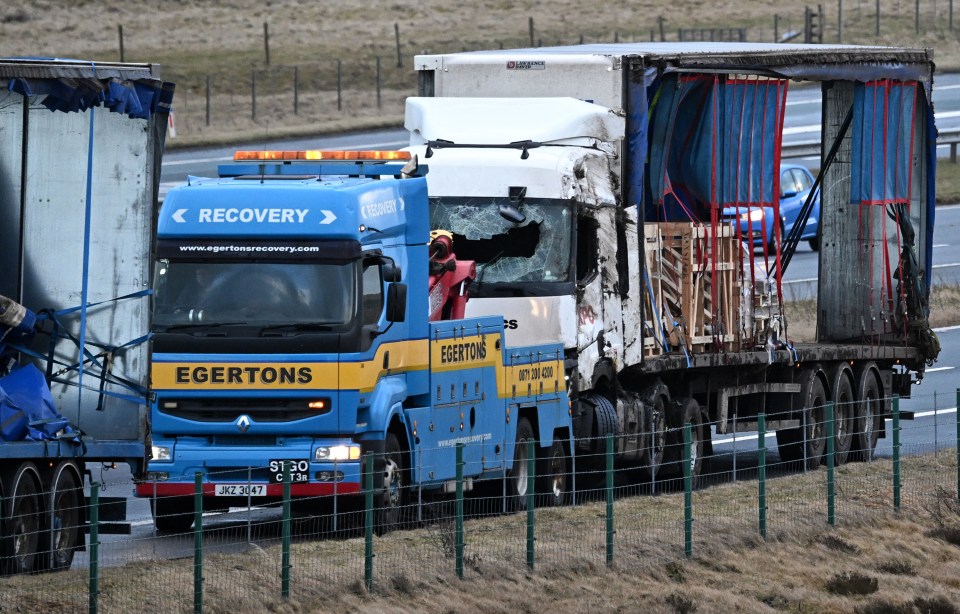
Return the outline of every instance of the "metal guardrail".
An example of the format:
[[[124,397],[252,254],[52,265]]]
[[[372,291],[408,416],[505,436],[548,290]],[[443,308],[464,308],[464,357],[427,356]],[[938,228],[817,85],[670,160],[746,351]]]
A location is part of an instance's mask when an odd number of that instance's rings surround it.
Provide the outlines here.
[[[784,159],[817,156],[821,156],[821,143],[819,139],[815,140],[787,143],[782,144],[782,153],[781,157]],[[957,151],[960,144],[960,127],[948,130],[940,130],[937,140],[938,146],[949,145],[950,151],[949,159],[951,163],[957,163]]]

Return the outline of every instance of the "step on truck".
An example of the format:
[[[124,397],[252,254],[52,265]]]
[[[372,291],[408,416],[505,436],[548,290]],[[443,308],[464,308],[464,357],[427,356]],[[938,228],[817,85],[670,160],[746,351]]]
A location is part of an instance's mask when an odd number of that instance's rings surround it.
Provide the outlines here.
[[[77,550],[85,548],[87,527],[85,486],[100,479],[101,470],[125,463],[135,475],[142,473],[146,462],[149,295],[159,174],[173,86],[160,80],[157,65],[106,63],[21,58],[0,60],[0,84],[5,92],[0,103],[0,403],[0,574],[39,572],[69,568]],[[124,521],[126,497],[100,497],[102,533],[130,531]]]
[[[363,492],[361,458],[373,454],[373,489],[379,530],[395,527],[410,497],[453,491],[458,444],[464,444],[463,472],[468,486],[483,476],[506,476],[512,502],[522,508],[527,490],[527,447],[521,443],[532,439],[543,474],[539,488],[561,500],[566,490],[571,420],[564,379],[563,348],[557,343],[506,345],[501,316],[463,317],[475,271],[473,263],[457,259],[448,235],[430,232],[425,170],[406,152],[238,151],[233,163],[220,165],[217,178],[193,178],[168,192],[159,216],[152,344],[152,459],[135,492],[151,501],[158,531],[186,531],[194,522],[196,475],[200,475],[204,511],[275,504],[281,500],[287,470],[294,511],[317,516],[356,506]]]
[[[475,261],[478,272],[466,316],[502,315],[507,343],[562,343],[577,453],[599,452],[603,436],[616,435],[617,462],[641,464],[654,473],[665,464],[665,448],[679,450],[678,425],[693,423],[695,460],[712,452],[711,434],[755,430],[759,413],[776,433],[781,459],[819,465],[825,451],[825,405],[836,403],[836,461],[870,458],[895,395],[907,396],[940,349],[928,322],[934,224],[936,137],[931,99],[934,66],[930,49],[743,43],[635,43],[487,51],[415,56],[420,95],[407,100],[405,122],[412,151],[429,167],[430,226],[450,232],[460,257]],[[804,85],[822,93],[819,160],[812,163],[816,176],[805,180],[781,162],[787,89]],[[818,253],[815,334],[799,341],[785,315],[783,275],[803,237]],[[799,214],[780,207],[789,198],[802,200]]]

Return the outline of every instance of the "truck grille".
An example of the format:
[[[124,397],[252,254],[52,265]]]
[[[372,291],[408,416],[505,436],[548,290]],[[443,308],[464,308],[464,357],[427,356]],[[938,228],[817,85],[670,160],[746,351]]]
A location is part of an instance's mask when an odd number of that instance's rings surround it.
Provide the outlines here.
[[[249,447],[276,447],[278,444],[276,436],[262,435],[215,435],[213,438],[213,443],[218,446]]]
[[[271,474],[268,468],[264,467],[224,467],[222,468],[210,468],[206,477],[208,481],[215,482],[247,482],[248,478],[252,481],[271,481]]]
[[[256,422],[286,422],[304,419],[328,413],[332,408],[328,399],[324,410],[309,409],[308,404],[312,399],[249,399],[227,398],[164,398],[158,401],[159,411],[164,414],[185,419],[202,422],[215,422],[232,423],[242,415],[248,416]]]

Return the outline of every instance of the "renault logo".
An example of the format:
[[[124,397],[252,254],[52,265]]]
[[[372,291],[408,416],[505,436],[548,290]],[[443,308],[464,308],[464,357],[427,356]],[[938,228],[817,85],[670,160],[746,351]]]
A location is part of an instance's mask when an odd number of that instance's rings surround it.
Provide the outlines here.
[[[237,419],[236,424],[237,428],[241,433],[245,433],[249,430],[251,423],[251,419],[246,415],[242,415]]]

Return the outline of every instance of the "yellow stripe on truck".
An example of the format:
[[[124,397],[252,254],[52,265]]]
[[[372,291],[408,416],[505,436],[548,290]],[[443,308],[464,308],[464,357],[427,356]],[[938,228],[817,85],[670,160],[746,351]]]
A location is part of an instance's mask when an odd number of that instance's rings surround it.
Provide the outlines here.
[[[152,387],[158,390],[258,390],[333,389],[371,391],[382,376],[392,373],[426,369],[428,365],[427,339],[385,344],[379,347],[374,359],[360,362],[280,362],[276,363],[195,361],[191,362],[153,362],[151,371]]]

